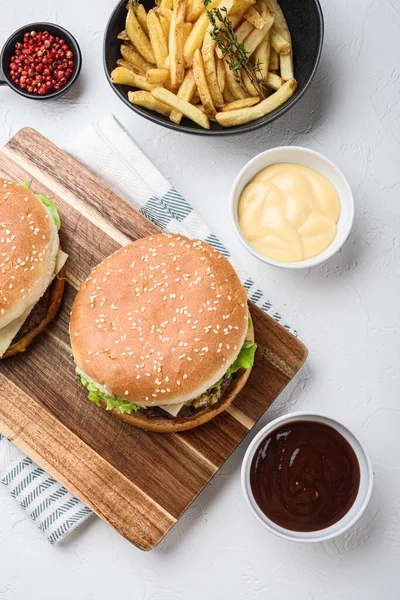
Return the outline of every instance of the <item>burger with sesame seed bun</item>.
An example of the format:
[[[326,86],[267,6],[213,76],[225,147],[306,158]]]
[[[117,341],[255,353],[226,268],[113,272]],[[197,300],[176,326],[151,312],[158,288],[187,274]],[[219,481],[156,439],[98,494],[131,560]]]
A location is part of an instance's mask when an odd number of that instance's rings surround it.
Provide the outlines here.
[[[87,391],[89,400],[111,412],[115,416],[137,427],[158,432],[176,432],[191,429],[208,421],[228,408],[247,380],[253,363],[256,348],[247,302],[247,294],[229,261],[221,254],[204,242],[172,234],[161,234],[136,241],[120,249],[93,269],[76,296],[71,312],[70,329],[71,342],[78,380]]]
[[[29,183],[18,184],[8,180],[0,179],[0,358],[5,358],[23,351],[54,317],[60,305],[64,288],[64,266],[67,256],[60,248],[58,232],[60,225],[60,219],[56,207],[46,196],[36,195],[29,190]]]

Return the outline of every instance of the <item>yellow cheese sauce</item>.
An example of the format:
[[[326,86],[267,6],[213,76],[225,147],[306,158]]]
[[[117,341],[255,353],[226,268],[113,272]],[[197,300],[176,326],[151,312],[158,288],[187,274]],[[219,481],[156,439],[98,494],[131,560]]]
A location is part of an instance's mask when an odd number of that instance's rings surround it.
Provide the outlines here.
[[[280,262],[297,262],[317,256],[327,249],[335,238],[340,214],[340,200],[336,190],[329,180],[309,167],[291,163],[278,163],[261,170],[246,187],[241,194],[238,207],[239,225],[244,236],[257,251],[267,257]]]

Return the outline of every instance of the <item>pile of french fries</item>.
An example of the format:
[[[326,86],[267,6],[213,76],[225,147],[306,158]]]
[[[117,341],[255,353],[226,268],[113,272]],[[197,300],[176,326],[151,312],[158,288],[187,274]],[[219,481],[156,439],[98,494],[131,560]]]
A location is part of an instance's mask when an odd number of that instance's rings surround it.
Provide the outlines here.
[[[168,117],[178,125],[184,116],[206,129],[210,129],[210,121],[215,121],[225,127],[237,126],[257,119],[275,110],[292,96],[297,86],[293,71],[293,56],[290,31],[282,11],[276,0],[209,0],[206,9],[203,0],[160,0],[160,4],[147,12],[143,5],[135,1],[128,4],[125,30],[117,36],[121,41],[121,57],[111,75],[111,82],[138,89],[127,93],[131,104],[145,107]],[[235,71],[230,68],[229,60],[212,36],[213,27],[206,12],[218,8],[231,22],[237,40],[244,45],[248,57],[252,64],[257,65],[257,76],[265,92],[263,98],[243,69]]]

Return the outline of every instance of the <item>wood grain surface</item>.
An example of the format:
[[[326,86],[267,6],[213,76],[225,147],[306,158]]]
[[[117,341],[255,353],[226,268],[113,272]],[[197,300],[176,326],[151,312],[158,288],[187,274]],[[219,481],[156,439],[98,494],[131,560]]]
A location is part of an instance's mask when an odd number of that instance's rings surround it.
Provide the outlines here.
[[[33,129],[22,129],[0,152],[0,176],[19,181],[29,179],[33,192],[47,194],[58,207],[62,222],[61,245],[68,254],[66,290],[61,310],[55,320],[26,353],[0,362],[0,431],[130,541],[143,550],[152,549],[163,537],[304,363],[307,351],[303,344],[253,304],[251,310],[258,346],[255,365],[247,384],[228,411],[199,428],[179,434],[158,434],[133,428],[88,401],[85,392],[78,386],[70,354],[68,323],[71,306],[80,284],[94,266],[120,246],[136,239],[159,232],[155,226],[80,165]]]

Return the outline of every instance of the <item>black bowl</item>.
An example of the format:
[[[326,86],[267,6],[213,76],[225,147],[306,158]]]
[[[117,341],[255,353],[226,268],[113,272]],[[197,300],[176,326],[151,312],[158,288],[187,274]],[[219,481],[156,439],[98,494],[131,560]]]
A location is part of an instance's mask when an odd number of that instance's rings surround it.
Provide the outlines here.
[[[126,8],[126,0],[121,0],[113,12],[106,27],[103,49],[104,68],[109,82],[114,91],[128,107],[149,120],[174,130],[187,133],[207,135],[224,135],[241,133],[254,130],[271,122],[291,108],[305,92],[311,81],[317,68],[322,48],[324,27],[322,11],[318,0],[280,0],[280,4],[287,19],[292,38],[294,58],[294,72],[298,85],[295,94],[279,108],[265,116],[250,123],[230,128],[224,128],[217,123],[211,122],[211,129],[207,131],[186,118],[179,125],[172,123],[167,117],[138,106],[132,105],[128,99],[129,87],[111,84],[110,73],[115,68],[117,60],[120,56],[119,47],[122,42],[117,39],[117,34],[125,28]],[[154,0],[143,0],[143,4],[147,10],[154,6]]]
[[[73,85],[77,78],[81,69],[82,57],[79,46],[75,38],[65,29],[57,25],[49,23],[39,23],[28,24],[20,28],[11,35],[6,42],[2,50],[0,60],[0,84],[6,84],[17,93],[27,98],[38,100],[45,100],[57,97],[66,92]],[[57,36],[66,41],[74,55],[74,67],[70,78],[66,84],[60,89],[42,96],[30,93],[16,85],[11,78],[9,69],[10,59],[14,55],[16,42],[23,41],[23,37],[26,31],[47,31],[52,35]]]

